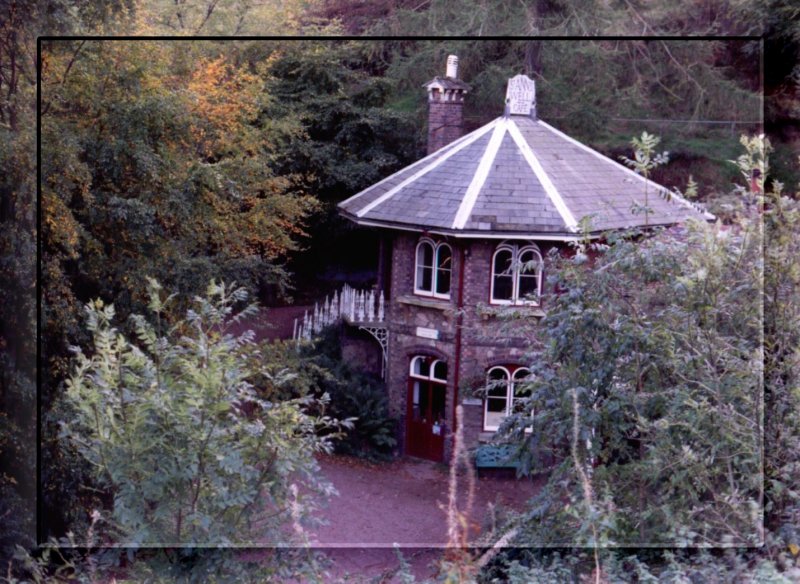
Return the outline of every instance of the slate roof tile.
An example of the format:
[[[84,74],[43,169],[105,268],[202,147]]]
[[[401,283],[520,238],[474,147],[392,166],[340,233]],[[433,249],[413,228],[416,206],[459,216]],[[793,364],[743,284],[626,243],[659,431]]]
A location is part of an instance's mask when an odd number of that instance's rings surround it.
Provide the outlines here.
[[[510,122],[501,118],[491,124],[514,124],[541,168],[535,172],[509,130],[505,130],[499,146],[484,175],[478,173],[482,159],[486,154],[494,129],[485,126],[343,202],[338,207],[353,219],[449,230],[502,231],[536,233],[574,233],[558,205],[563,204],[576,222],[592,214],[592,229],[598,231],[645,224],[644,214],[633,214],[634,203],[644,204],[646,195],[650,224],[671,224],[691,217],[702,218],[701,212],[676,200],[669,201],[659,194],[664,188],[650,181],[645,196],[645,182],[624,166],[576,142],[544,123],[525,116],[511,116]],[[545,174],[555,192],[549,191],[536,172]],[[463,206],[463,227],[453,226]],[[398,189],[403,182],[415,176],[414,180]]]

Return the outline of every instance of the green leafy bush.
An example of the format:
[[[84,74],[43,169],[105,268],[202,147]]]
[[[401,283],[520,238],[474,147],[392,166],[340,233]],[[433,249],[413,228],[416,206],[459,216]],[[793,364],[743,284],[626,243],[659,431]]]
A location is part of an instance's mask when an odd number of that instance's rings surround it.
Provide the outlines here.
[[[137,544],[216,544],[296,541],[315,504],[313,495],[330,495],[334,488],[320,476],[314,453],[329,451],[339,424],[324,415],[310,415],[309,410],[324,411],[325,400],[304,396],[277,401],[264,398],[252,381],[261,371],[254,367],[259,350],[249,332],[236,336],[226,333],[226,326],[254,312],[252,305],[240,310],[235,307],[247,299],[247,291],[211,283],[205,297],[196,297],[184,320],[168,323],[164,320],[165,305],[174,297],[163,298],[159,285],[151,279],[148,285],[152,321],[133,315],[137,339],[128,339],[112,327],[114,308],[98,300],[86,306],[87,326],[93,337],[94,352],[88,356],[76,348],[76,368],[68,381],[61,434],[94,467],[99,486],[114,496],[106,539]],[[289,384],[295,376],[286,369],[276,373],[265,373],[277,385]]]
[[[396,445],[397,420],[390,414],[386,389],[382,380],[358,370],[342,358],[339,330],[330,326],[314,343],[305,349],[305,355],[316,368],[318,391],[328,395],[330,400],[328,407],[330,415],[338,419],[351,420],[354,426],[334,443],[337,452],[375,460],[386,460],[392,456]]]

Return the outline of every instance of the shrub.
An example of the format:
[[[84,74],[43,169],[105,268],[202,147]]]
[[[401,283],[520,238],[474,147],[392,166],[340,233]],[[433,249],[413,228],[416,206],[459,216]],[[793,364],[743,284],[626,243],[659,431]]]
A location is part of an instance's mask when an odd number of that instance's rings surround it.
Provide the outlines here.
[[[382,380],[358,370],[342,358],[339,330],[329,326],[314,343],[305,349],[305,354],[318,372],[317,391],[328,395],[330,400],[328,407],[330,415],[338,419],[352,421],[352,428],[335,441],[336,452],[374,460],[387,460],[392,456],[396,443],[397,420],[390,413],[385,386]]]
[[[134,315],[136,341],[127,338],[112,327],[114,308],[98,300],[85,307],[95,353],[87,355],[77,348],[75,370],[68,381],[61,435],[94,467],[100,486],[114,496],[106,538],[137,544],[221,544],[291,540],[314,507],[312,495],[330,495],[334,488],[320,476],[314,453],[329,451],[338,425],[329,418],[308,413],[313,409],[324,412],[324,401],[305,396],[278,401],[265,399],[251,381],[261,372],[254,368],[259,351],[249,332],[236,336],[226,333],[226,324],[252,313],[253,307],[237,310],[236,306],[247,300],[247,291],[211,283],[205,297],[196,297],[185,319],[164,323],[164,309],[173,297],[164,298],[155,280],[147,285],[153,321]],[[294,375],[283,369],[278,375],[268,374],[277,385],[290,384]]]

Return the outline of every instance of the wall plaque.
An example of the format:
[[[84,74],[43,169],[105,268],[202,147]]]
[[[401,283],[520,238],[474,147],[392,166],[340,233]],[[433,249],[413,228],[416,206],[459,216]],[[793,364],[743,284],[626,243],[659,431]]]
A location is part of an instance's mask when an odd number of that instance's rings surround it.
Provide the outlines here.
[[[419,327],[419,325],[416,329],[416,336],[420,337],[425,338],[436,340],[439,338],[439,332],[437,329],[433,329],[424,327]]]

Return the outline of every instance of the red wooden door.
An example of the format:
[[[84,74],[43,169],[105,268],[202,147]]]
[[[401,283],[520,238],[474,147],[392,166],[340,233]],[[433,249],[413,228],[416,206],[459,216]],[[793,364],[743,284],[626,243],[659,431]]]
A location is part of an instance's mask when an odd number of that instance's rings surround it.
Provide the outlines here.
[[[443,460],[444,451],[446,384],[426,380],[411,379],[409,383],[407,420],[406,429],[406,451],[408,455],[439,462]]]

